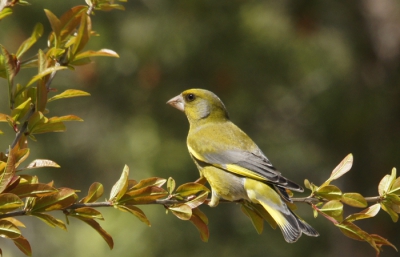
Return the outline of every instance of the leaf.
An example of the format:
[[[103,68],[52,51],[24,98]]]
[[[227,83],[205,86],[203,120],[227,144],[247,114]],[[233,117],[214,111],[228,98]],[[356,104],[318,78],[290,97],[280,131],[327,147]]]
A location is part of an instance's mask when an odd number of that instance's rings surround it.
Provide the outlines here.
[[[7,161],[7,163],[5,169],[1,170],[0,171],[0,193],[1,193],[6,189],[8,184],[12,179],[15,173],[15,164],[16,160],[15,156],[18,149],[18,145],[16,145],[13,149],[9,148],[9,155]]]
[[[31,108],[31,98],[27,98],[25,101],[20,104],[13,110],[12,110],[11,114],[12,120],[17,121],[18,121],[21,119],[23,119]]]
[[[104,220],[104,218],[102,214],[100,212],[93,208],[87,207],[83,207],[72,210],[69,214],[71,216],[77,216],[90,219],[95,219]]]
[[[14,243],[19,249],[21,251],[26,255],[29,256],[33,255],[32,254],[32,250],[28,240],[24,237],[21,235],[20,237],[12,239]]]
[[[398,251],[396,247],[386,239],[385,239],[378,235],[374,234],[370,234],[370,235],[373,239],[375,243],[378,247],[380,247],[384,245],[390,246],[396,250],[397,251]]]
[[[166,191],[162,188],[155,186],[149,186],[135,190],[132,190],[126,193],[118,202],[118,204],[130,205],[147,204],[155,201],[168,195],[168,192]]]
[[[393,168],[392,171],[391,175],[385,175],[380,182],[378,186],[378,191],[380,196],[384,196],[387,193],[394,183],[396,178],[396,168]]]
[[[393,222],[397,222],[399,217],[397,213],[393,210],[391,206],[384,202],[383,202],[380,204],[382,209],[386,212],[388,213],[391,218]]]
[[[380,210],[380,204],[378,203],[369,207],[358,213],[355,213],[350,215],[346,217],[344,221],[349,222],[351,222],[362,219],[371,218],[375,216]]]
[[[174,190],[176,185],[175,180],[171,177],[169,177],[167,181],[167,190],[170,195],[172,194]]]
[[[22,227],[24,228],[26,227],[22,222],[15,218],[11,217],[7,217],[5,218],[0,219],[2,220],[6,220],[12,223],[16,226],[18,227]]]
[[[337,187],[333,185],[326,185],[318,188],[315,192],[316,195],[329,200],[339,200],[342,198],[342,194],[341,190]]]
[[[64,132],[66,129],[65,125],[63,122],[51,123],[45,122],[47,123],[41,123],[29,130],[30,134],[39,134],[53,132]]]
[[[67,115],[58,117],[57,116],[49,118],[48,121],[50,123],[58,123],[68,121],[83,121],[82,119],[77,116],[73,115]]]
[[[200,192],[209,192],[209,189],[206,187],[204,185],[193,182],[189,182],[180,186],[176,189],[175,193],[183,197],[194,195]]]
[[[36,197],[40,197],[50,195],[56,193],[58,190],[46,184],[19,184],[18,186],[11,190],[9,192],[14,194],[21,198],[34,196]]]
[[[138,189],[150,186],[153,186],[160,187],[165,184],[167,180],[163,178],[155,177],[151,177],[153,178],[144,179],[140,181],[136,185],[131,188],[134,189]]]
[[[0,194],[0,213],[6,213],[16,209],[23,206],[24,204],[24,203],[17,195],[10,193],[3,193],[5,194]]]
[[[140,221],[144,223],[150,227],[151,227],[150,221],[149,221],[144,212],[140,209],[134,206],[130,205],[116,205],[116,207],[122,211],[128,212],[132,214],[137,217]]]
[[[50,10],[44,9],[46,15],[50,23],[52,29],[56,37],[56,38],[57,43],[60,39],[59,38],[61,30],[61,23],[60,21]]]
[[[199,206],[205,202],[207,200],[208,192],[203,192],[193,199],[185,203],[187,205],[191,208],[193,209]]]
[[[108,49],[103,49],[96,51],[90,50],[83,52],[80,53],[76,55],[72,63],[78,61],[78,60],[93,57],[103,56],[106,57],[112,57],[119,58],[119,56],[115,51]]]
[[[60,21],[62,29],[61,33],[60,33],[62,41],[66,40],[71,35],[75,33],[76,29],[81,23],[81,17],[82,15],[86,15],[86,11],[88,10],[88,6],[82,5],[78,5],[80,6],[75,6],[70,9],[66,12],[60,17]]]
[[[66,231],[67,229],[65,223],[58,219],[57,219],[52,216],[48,214],[36,212],[29,213],[31,214],[29,215],[34,216],[38,218],[53,228],[58,227]]]
[[[264,220],[259,214],[255,212],[247,206],[245,204],[241,204],[241,209],[246,216],[249,217],[252,222],[252,223],[258,234],[261,234],[263,230]]]
[[[12,103],[12,98],[13,80],[16,75],[19,71],[20,67],[20,62],[16,57],[15,55],[11,54],[1,45],[0,44],[1,51],[2,49],[2,54],[3,58],[2,58],[4,65],[5,69],[6,77],[8,81],[9,90],[9,98]]]
[[[0,237],[6,238],[13,239],[17,238],[21,236],[21,232],[20,231],[14,224],[9,221],[1,219],[0,222]]]
[[[102,196],[104,192],[104,188],[102,184],[97,182],[94,182],[90,187],[88,193],[88,195],[81,200],[80,203],[91,203],[96,201]]]
[[[35,26],[31,36],[23,42],[17,51],[16,55],[18,59],[19,58],[28,50],[29,50],[32,45],[43,35],[43,26],[41,23],[37,23]]]
[[[125,165],[120,178],[114,185],[112,188],[110,195],[110,200],[116,202],[125,194],[128,188],[128,184],[129,168],[127,165]]]
[[[46,167],[60,168],[60,166],[55,162],[51,160],[43,159],[37,159],[33,161],[24,169],[32,169]]]
[[[190,219],[191,223],[197,228],[200,233],[201,240],[204,242],[207,242],[209,238],[209,232],[207,224],[208,224],[208,220],[206,216],[199,208],[196,208],[192,210],[192,215]]]
[[[66,208],[75,203],[77,199],[77,194],[76,196],[75,190],[68,188],[59,188],[59,191],[55,194],[54,194],[47,196],[37,198],[33,207],[31,211],[34,212],[45,212],[55,210],[61,210]]]
[[[90,93],[84,92],[86,91],[71,89],[67,89],[69,90],[66,90],[62,93],[54,96],[50,98],[49,98],[47,102],[50,102],[56,100],[68,98],[84,96],[90,96]]]
[[[0,11],[0,21],[6,17],[12,14],[12,8],[7,7],[1,10]]]
[[[111,250],[112,249],[113,249],[114,242],[110,234],[109,234],[101,227],[99,223],[92,219],[85,218],[80,216],[71,216],[81,220],[90,226],[97,231],[106,242]]]
[[[400,195],[400,177],[397,177],[393,184],[392,183],[392,187],[390,189],[389,193],[392,194]]]
[[[360,208],[364,208],[368,206],[368,204],[364,197],[361,194],[357,193],[344,193],[342,196],[341,201],[346,204],[351,206]]]
[[[332,181],[337,179],[346,173],[351,169],[353,162],[353,155],[351,154],[349,154],[340,162],[338,166],[336,166],[334,170],[332,172],[330,178],[321,185],[321,187],[327,185]]]
[[[175,215],[175,216],[182,220],[190,220],[190,219],[192,215],[192,210],[188,205],[184,204],[176,204],[178,205],[173,205],[167,208]]]
[[[89,40],[90,36],[91,28],[91,22],[90,17],[86,13],[82,13],[81,15],[81,19],[79,27],[74,44],[71,51],[72,52],[72,56],[74,56],[82,50],[86,45]]]
[[[321,209],[320,207],[320,211],[326,214],[340,222],[342,220],[343,208],[343,204],[339,201],[335,200],[331,200],[323,205]]]
[[[32,78],[23,89],[23,90],[28,87],[30,86],[37,81],[50,74],[53,72],[54,72],[67,69],[69,67],[63,66],[53,66],[55,67],[51,67],[47,68]]]

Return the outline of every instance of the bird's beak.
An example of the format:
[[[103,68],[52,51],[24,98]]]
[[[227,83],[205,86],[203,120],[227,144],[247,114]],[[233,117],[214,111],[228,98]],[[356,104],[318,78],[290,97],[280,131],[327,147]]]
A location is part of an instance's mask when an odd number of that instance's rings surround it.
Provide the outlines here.
[[[168,104],[181,111],[184,112],[184,103],[183,99],[181,95],[179,95],[173,98],[168,101],[167,100],[167,104]]]

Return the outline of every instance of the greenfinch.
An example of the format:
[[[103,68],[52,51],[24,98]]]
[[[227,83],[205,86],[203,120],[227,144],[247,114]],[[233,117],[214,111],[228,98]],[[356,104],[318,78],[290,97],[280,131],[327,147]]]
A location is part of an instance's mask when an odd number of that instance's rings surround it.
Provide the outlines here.
[[[230,121],[227,111],[222,101],[212,92],[201,89],[190,89],[171,99],[167,103],[185,113],[190,124],[187,140],[188,150],[200,173],[200,177],[206,179],[211,188],[211,199],[208,206],[214,207],[218,205],[220,199],[231,201],[246,201],[263,207],[280,228],[286,241],[292,243],[298,240],[302,233],[311,236],[319,236],[318,232],[290,210],[285,202],[292,202],[286,189],[302,192],[302,187],[281,175],[250,137]]]

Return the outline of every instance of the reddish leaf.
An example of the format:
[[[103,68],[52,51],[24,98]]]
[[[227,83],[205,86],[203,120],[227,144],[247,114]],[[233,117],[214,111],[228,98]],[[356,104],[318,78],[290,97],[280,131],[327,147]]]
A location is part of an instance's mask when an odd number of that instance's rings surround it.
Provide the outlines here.
[[[96,230],[102,237],[106,242],[111,250],[112,248],[113,250],[113,245],[114,245],[112,237],[101,227],[99,223],[92,219],[90,219],[78,216],[72,216],[81,220]]]
[[[29,256],[33,255],[32,254],[32,250],[28,240],[24,237],[21,235],[20,237],[13,239],[12,239],[14,243],[19,249],[21,251],[26,255]]]
[[[34,216],[45,222],[45,223],[54,228],[57,227],[58,227],[66,231],[67,229],[65,224],[61,220],[57,219],[52,216],[48,214],[35,212],[34,214],[33,212],[29,214],[33,216]]]
[[[90,219],[95,219],[104,220],[104,218],[102,214],[100,212],[93,208],[87,207],[81,207],[83,208],[78,208],[73,210],[68,214],[71,216],[77,216]]]
[[[20,184],[12,190],[8,192],[15,194],[21,198],[33,196],[37,197],[41,197],[53,194],[57,192],[58,190],[46,184]]]
[[[140,181],[136,185],[131,188],[134,189],[138,189],[143,188],[149,186],[155,186],[160,187],[165,184],[165,183],[167,180],[163,178],[153,177],[145,179],[144,179]]]
[[[147,186],[147,187],[127,192],[118,202],[118,204],[130,205],[147,204],[155,201],[168,195],[168,192],[163,189],[159,187],[153,186]]]
[[[50,10],[44,9],[46,15],[49,21],[53,31],[56,37],[56,40],[59,41],[59,38],[61,30],[61,23],[60,21]]]
[[[117,208],[123,211],[128,212],[134,215],[141,221],[148,225],[149,227],[151,226],[150,222],[143,211],[140,209],[134,206],[130,205],[116,205]]]
[[[196,208],[192,210],[192,215],[190,219],[190,220],[195,227],[197,228],[200,233],[201,240],[204,242],[207,242],[209,238],[209,232],[207,224],[208,224],[208,220],[204,213],[199,210],[201,209],[198,208]]]
[[[193,182],[189,182],[180,186],[176,189],[175,193],[183,197],[194,195],[200,192],[209,192],[209,189],[206,187],[204,185]]]
[[[4,191],[7,187],[8,184],[12,179],[15,173],[15,166],[16,158],[15,158],[18,148],[17,144],[12,150],[10,147],[7,163],[5,169],[1,170],[0,171],[0,193]]]
[[[54,194],[47,196],[37,198],[33,207],[31,211],[34,212],[44,212],[54,210],[59,210],[64,209],[75,203],[77,199],[77,194],[76,196],[75,190],[68,188],[60,188],[58,192]]]
[[[20,221],[15,218],[11,217],[5,217],[7,218],[2,218],[2,220],[6,220],[12,223],[16,226],[18,227],[22,227],[25,228],[26,226]]]

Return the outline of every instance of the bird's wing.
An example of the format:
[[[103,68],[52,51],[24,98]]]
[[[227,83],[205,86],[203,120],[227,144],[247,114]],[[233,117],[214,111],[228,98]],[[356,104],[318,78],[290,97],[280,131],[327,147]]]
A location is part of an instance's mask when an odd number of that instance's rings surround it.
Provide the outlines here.
[[[237,150],[229,150],[218,153],[214,152],[204,153],[202,154],[197,152],[189,146],[189,151],[192,156],[199,161],[213,165],[241,176],[255,179],[260,181],[271,182],[279,186],[297,191],[303,191],[303,189],[297,184],[283,177],[280,172],[278,172],[265,156],[260,156],[253,153]]]

